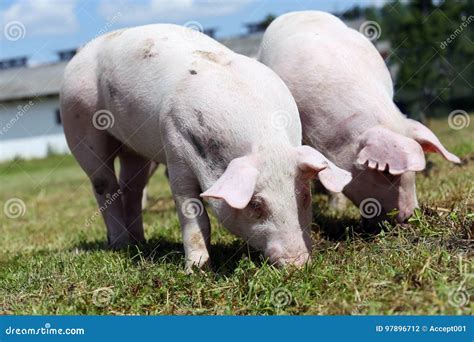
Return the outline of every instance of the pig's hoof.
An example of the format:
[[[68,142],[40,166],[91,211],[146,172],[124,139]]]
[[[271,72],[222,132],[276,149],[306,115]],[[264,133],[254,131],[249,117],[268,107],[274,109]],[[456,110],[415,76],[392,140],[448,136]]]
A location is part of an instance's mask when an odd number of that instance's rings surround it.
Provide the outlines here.
[[[192,274],[196,271],[203,273],[206,271],[211,269],[211,265],[209,257],[207,255],[207,258],[201,257],[203,258],[199,258],[196,260],[187,259],[186,261],[185,270],[186,274]]]
[[[108,244],[108,248],[112,250],[120,250],[128,248],[130,246],[135,245],[127,238],[125,239],[116,239],[111,241],[110,238]]]

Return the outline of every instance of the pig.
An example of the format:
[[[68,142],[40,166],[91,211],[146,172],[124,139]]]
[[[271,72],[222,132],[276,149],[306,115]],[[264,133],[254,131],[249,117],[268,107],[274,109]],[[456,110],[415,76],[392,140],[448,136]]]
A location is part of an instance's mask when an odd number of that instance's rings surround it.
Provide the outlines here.
[[[446,150],[435,135],[426,126],[403,115],[393,101],[393,85],[389,71],[377,50],[364,35],[348,27],[336,17],[328,13],[317,11],[302,11],[285,14],[273,21],[264,34],[257,58],[276,72],[288,86],[294,97],[298,107],[303,129],[303,142],[317,149],[338,166],[351,172],[352,180],[344,189],[344,194],[359,207],[362,217],[371,226],[387,218],[386,214],[395,209],[397,222],[405,222],[413,213],[418,204],[415,186],[415,172],[425,169],[424,152],[436,152],[452,163],[460,163],[459,158]]]
[[[177,210],[183,238],[186,270],[209,265],[210,227],[208,215],[203,203],[205,199],[222,225],[260,251],[276,266],[293,265],[300,266],[308,260],[311,250],[310,226],[312,217],[309,180],[316,175],[330,191],[341,191],[350,180],[350,174],[337,167],[314,148],[301,145],[302,133],[296,104],[284,82],[270,69],[257,61],[235,53],[206,35],[181,26],[165,24],[154,24],[111,32],[95,39],[82,48],[66,67],[60,93],[61,116],[68,144],[74,156],[91,181],[94,193],[107,228],[108,245],[112,248],[120,248],[145,241],[141,212],[141,198],[153,163],[166,165],[171,189]],[[113,162],[117,156],[120,162],[120,173],[117,180]]]

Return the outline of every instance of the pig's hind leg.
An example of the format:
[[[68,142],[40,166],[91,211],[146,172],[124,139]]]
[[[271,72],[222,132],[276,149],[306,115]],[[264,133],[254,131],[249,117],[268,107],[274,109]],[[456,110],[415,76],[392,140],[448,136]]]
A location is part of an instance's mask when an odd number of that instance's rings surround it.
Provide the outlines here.
[[[138,155],[127,148],[123,147],[119,154],[120,164],[120,188],[122,192],[122,198],[125,224],[129,234],[132,243],[142,243],[145,241],[144,234],[142,216],[142,200],[143,194],[150,172],[150,161]]]
[[[117,249],[125,247],[130,244],[129,234],[126,228],[123,212],[122,193],[115,173],[114,164],[114,160],[121,147],[121,143],[103,131],[98,130],[92,126],[82,125],[69,126],[65,121],[65,129],[69,147],[82,168],[90,179],[99,208],[105,222],[107,229],[108,246],[113,249]],[[73,133],[68,134],[68,130],[74,130]]]

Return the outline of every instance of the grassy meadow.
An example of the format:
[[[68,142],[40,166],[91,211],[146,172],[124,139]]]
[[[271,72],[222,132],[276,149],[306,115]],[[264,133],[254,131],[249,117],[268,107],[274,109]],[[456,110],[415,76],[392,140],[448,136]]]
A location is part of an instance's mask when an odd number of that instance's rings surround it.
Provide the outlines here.
[[[418,194],[421,208],[405,227],[388,225],[377,235],[359,234],[359,211],[353,204],[343,213],[327,211],[327,196],[320,194],[313,196],[315,216],[314,225],[315,246],[311,263],[302,269],[277,269],[267,264],[260,254],[250,250],[244,242],[232,236],[211,217],[213,270],[186,275],[179,225],[173,201],[162,167],[152,179],[149,186],[150,205],[144,212],[145,232],[148,243],[142,248],[115,252],[105,249],[106,233],[102,219],[95,214],[98,210],[89,181],[72,156],[53,155],[43,160],[14,161],[0,165],[0,314],[223,314],[249,315],[272,314],[364,315],[373,314],[472,314],[473,304],[474,273],[472,268],[474,224],[473,204],[474,154],[474,115],[471,125],[460,130],[451,129],[446,118],[431,121],[430,126],[449,150],[461,157],[463,162],[458,166],[450,164],[437,155],[428,155],[428,170],[417,175]]]

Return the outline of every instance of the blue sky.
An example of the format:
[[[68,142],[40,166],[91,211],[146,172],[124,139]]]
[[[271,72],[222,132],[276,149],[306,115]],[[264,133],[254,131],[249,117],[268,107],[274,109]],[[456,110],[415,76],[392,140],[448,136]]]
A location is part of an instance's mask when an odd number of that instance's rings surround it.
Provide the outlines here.
[[[0,0],[0,22],[2,30],[0,37],[0,59],[19,56],[28,56],[31,64],[35,64],[54,61],[58,50],[81,46],[94,37],[102,33],[125,27],[161,22],[181,24],[191,21],[197,21],[205,28],[217,27],[216,37],[227,37],[245,33],[243,24],[260,20],[270,13],[277,15],[290,11],[314,9],[339,12],[356,4],[363,5],[380,5],[381,0],[217,0]]]

